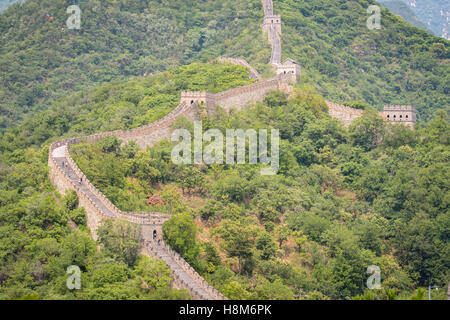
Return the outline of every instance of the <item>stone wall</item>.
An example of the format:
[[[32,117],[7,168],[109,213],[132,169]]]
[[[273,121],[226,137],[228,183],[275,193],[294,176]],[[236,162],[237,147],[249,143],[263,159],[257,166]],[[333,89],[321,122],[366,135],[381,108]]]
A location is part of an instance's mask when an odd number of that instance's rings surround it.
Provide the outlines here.
[[[181,289],[183,288],[188,289],[194,299],[199,300],[207,300],[208,296],[212,296],[216,300],[223,300],[225,299],[219,291],[207,283],[184,259],[176,252],[171,249],[168,245],[163,242],[157,243],[159,242],[145,241],[143,248],[143,252],[147,255],[164,261],[169,265],[176,263],[181,267],[182,272],[171,274],[174,281],[174,287]],[[195,281],[187,281],[186,276],[190,279]],[[169,255],[165,255],[164,253],[169,253]]]
[[[272,0],[262,0],[262,3],[265,16],[272,16],[273,14],[273,5]]]
[[[414,106],[408,105],[386,105],[384,109],[380,114],[384,119],[391,122],[395,124],[399,124],[406,125],[414,129],[416,122],[416,111]]]
[[[342,122],[345,126],[349,126],[355,119],[359,117],[363,114],[364,110],[357,109],[341,105],[328,101],[326,101],[328,108],[328,112],[331,116],[336,118]]]
[[[226,62],[238,65],[241,65],[248,68],[250,71],[250,75],[249,75],[251,79],[259,80],[263,80],[261,76],[256,69],[251,66],[246,60],[239,58],[228,58],[220,57],[216,59],[219,62]]]
[[[263,100],[271,90],[282,90],[286,88],[285,85],[290,81],[290,77],[282,75],[271,79],[252,84],[242,87],[233,89],[218,93],[215,96],[215,103],[223,108],[229,113],[234,106],[238,110],[240,110],[252,103],[258,102]]]
[[[405,125],[414,128],[416,121],[416,114],[414,106],[394,106],[385,106],[383,111],[378,113],[383,119],[392,123]],[[341,105],[328,101],[326,101],[328,108],[328,112],[332,117],[336,118],[342,122],[345,126],[349,126],[355,119],[363,115],[364,110],[358,109],[353,108]]]
[[[54,184],[58,191],[64,194],[69,190],[75,190],[79,199],[79,205],[85,209],[87,218],[87,224],[94,238],[97,239],[96,231],[102,220],[107,219],[122,219],[141,225],[143,247],[141,253],[164,260],[173,271],[172,275],[174,287],[187,289],[194,299],[226,299],[216,289],[211,286],[175,252],[168,247],[161,239],[162,231],[162,224],[171,216],[160,213],[143,213],[123,212],[113,205],[99,190],[95,188],[81,171],[70,156],[70,145],[85,141],[95,141],[109,135],[102,134],[72,139],[65,139],[54,143],[50,146],[49,151],[50,180]],[[60,150],[54,153],[55,149],[62,147],[66,150],[61,156]],[[73,182],[70,178],[77,180],[83,178],[82,183]],[[153,235],[154,230],[158,231],[156,240]],[[64,165],[57,163],[64,160]],[[70,167],[70,175],[66,172]],[[118,134],[114,131],[113,135]]]

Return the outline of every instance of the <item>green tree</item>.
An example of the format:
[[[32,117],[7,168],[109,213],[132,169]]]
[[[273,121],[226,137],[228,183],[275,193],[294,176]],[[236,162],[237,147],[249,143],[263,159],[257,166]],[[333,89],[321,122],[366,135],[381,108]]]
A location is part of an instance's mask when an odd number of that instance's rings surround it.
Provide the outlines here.
[[[141,231],[140,226],[137,225],[124,220],[106,220],[97,228],[98,242],[103,245],[103,249],[106,254],[114,258],[116,261],[120,261],[132,266],[136,263],[140,246]]]

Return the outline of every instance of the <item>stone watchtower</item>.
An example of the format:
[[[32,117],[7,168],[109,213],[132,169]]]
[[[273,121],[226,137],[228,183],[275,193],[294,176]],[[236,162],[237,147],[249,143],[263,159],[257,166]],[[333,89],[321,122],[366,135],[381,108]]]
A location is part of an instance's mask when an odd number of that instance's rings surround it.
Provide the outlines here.
[[[380,113],[383,118],[388,121],[409,126],[414,128],[416,123],[416,111],[413,105],[385,105],[383,112]]]
[[[264,22],[262,26],[263,32],[267,33],[269,38],[269,41],[272,42],[270,30],[271,31],[272,27],[278,35],[282,35],[281,20],[281,16],[279,15],[274,15],[270,16],[265,16],[264,18]]]

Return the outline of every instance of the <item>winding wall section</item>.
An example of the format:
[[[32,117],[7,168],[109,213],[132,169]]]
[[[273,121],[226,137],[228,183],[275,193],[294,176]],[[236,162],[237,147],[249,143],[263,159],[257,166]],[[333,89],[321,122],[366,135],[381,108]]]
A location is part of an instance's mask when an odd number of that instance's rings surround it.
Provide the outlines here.
[[[221,300],[226,298],[211,286],[175,252],[168,247],[161,238],[162,230],[162,224],[171,217],[161,213],[146,213],[124,212],[120,210],[105,197],[88,179],[75,163],[70,154],[70,146],[82,142],[92,143],[108,136],[115,136],[123,141],[136,140],[142,145],[149,146],[154,144],[162,139],[170,137],[172,123],[180,116],[191,118],[196,118],[197,107],[195,104],[189,106],[183,103],[168,115],[155,123],[132,130],[116,131],[83,137],[60,140],[50,145],[49,155],[50,179],[60,193],[64,194],[69,190],[73,190],[78,194],[79,206],[86,208],[87,224],[96,240],[96,230],[103,219],[123,219],[142,226],[142,253],[149,256],[159,258],[166,262],[172,272],[174,287],[187,289],[194,299],[205,300]],[[157,238],[153,238],[153,231],[157,231]]]

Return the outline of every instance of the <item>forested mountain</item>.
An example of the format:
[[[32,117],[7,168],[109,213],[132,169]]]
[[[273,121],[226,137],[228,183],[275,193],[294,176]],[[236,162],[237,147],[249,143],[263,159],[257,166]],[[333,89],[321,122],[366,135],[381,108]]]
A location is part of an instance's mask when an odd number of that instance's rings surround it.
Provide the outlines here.
[[[0,35],[2,43],[0,50],[0,127],[9,127],[24,117],[33,115],[35,111],[46,109],[51,101],[73,91],[88,87],[92,84],[162,71],[170,67],[219,56],[243,57],[263,73],[269,73],[266,63],[270,56],[270,46],[260,30],[263,13],[260,0],[205,0],[201,1],[187,0],[158,1],[154,0],[127,0],[105,1],[93,0],[79,3],[82,13],[82,30],[68,30],[65,25],[67,7],[73,1],[57,0],[29,0],[22,6],[12,7],[0,16]],[[386,10],[383,11],[382,30],[369,30],[366,26],[368,1],[344,1],[315,0],[309,1],[279,0],[277,4],[278,13],[282,14],[284,23],[282,42],[285,57],[292,57],[302,65],[304,74],[302,80],[316,85],[319,92],[329,99],[341,102],[360,100],[379,108],[388,103],[415,104],[422,120],[427,120],[435,110],[449,107],[448,87],[449,79],[449,43],[410,26]],[[53,20],[46,18],[47,13]]]
[[[395,14],[400,15],[406,22],[419,28],[425,30],[432,32],[432,31],[428,29],[425,25],[415,14],[412,10],[409,5],[404,2],[400,0],[380,0],[379,2],[385,7]]]
[[[204,129],[280,127],[281,141],[280,173],[275,177],[261,177],[258,166],[175,166],[170,160],[171,144],[167,140],[148,150],[141,150],[131,143],[121,146],[119,141],[109,138],[94,144],[75,145],[72,153],[76,161],[92,182],[123,210],[168,212],[174,216],[164,226],[165,240],[176,250],[210,283],[230,299],[424,299],[424,289],[430,278],[440,289],[432,291],[432,299],[445,299],[450,262],[448,198],[449,190],[449,119],[445,111],[417,131],[404,127],[386,124],[370,110],[349,128],[327,115],[324,100],[311,86],[297,88],[291,99],[281,92],[275,92],[253,108],[229,115],[220,112],[213,118],[204,121]],[[47,158],[49,142],[57,139],[110,130],[132,128],[160,118],[176,105],[181,90],[206,90],[215,92],[249,83],[248,72],[243,67],[226,64],[195,64],[173,69],[159,75],[108,84],[64,98],[45,112],[6,132],[0,140],[0,298],[81,299],[185,299],[187,292],[169,289],[169,271],[161,261],[137,257],[137,239],[119,237],[117,233],[131,226],[108,224],[99,230],[102,251],[95,251],[95,242],[88,237],[84,209],[77,209],[76,194],[59,198],[48,180]],[[366,267],[373,264],[382,268],[383,291],[365,291]],[[65,285],[65,270],[71,263],[82,267],[83,290],[69,291]],[[181,118],[176,126],[189,128],[193,125]]]

